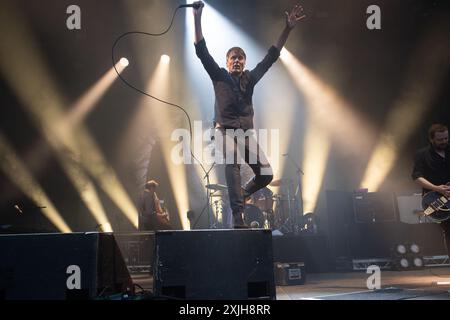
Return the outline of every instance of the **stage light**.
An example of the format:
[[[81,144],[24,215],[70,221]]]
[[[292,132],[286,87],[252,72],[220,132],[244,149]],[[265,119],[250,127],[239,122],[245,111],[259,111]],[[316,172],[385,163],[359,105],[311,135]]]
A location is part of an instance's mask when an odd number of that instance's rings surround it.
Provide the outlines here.
[[[4,77],[23,105],[41,130],[44,136],[55,151],[59,161],[67,175],[79,193],[84,203],[99,223],[105,223],[107,219],[94,185],[79,165],[81,157],[77,149],[78,143],[73,133],[68,127],[64,120],[64,106],[66,102],[60,93],[34,39],[29,27],[17,8],[11,7],[7,9],[8,14],[0,19],[0,30],[10,29],[3,41],[11,50],[3,50],[0,55],[0,70]],[[5,13],[3,9],[0,13]]]
[[[79,127],[73,132],[76,134],[79,146],[78,149],[79,154],[82,155],[81,159],[81,163],[84,168],[90,175],[96,179],[103,190],[121,211],[126,218],[131,222],[134,227],[138,228],[138,212],[132,201],[118,177],[115,171],[108,163],[104,157],[99,146],[97,144],[83,127]],[[110,225],[109,221],[102,221],[102,225]]]
[[[404,258],[401,258],[400,261],[400,266],[405,269],[407,269],[410,265],[408,259]]]
[[[165,64],[169,64],[171,59],[170,56],[169,56],[165,54],[161,56],[161,62]]]
[[[112,226],[108,223],[105,223],[105,224],[99,226],[99,231],[102,232],[113,232]]]
[[[0,168],[20,190],[36,203],[34,204],[45,204],[45,209],[41,212],[58,228],[59,232],[68,233],[72,231],[49,198],[43,189],[33,177],[31,173],[12,147],[4,136],[0,132],[0,153],[1,155]],[[14,207],[21,215],[23,211],[17,203]]]
[[[280,58],[298,90],[304,97],[307,126],[305,130],[305,141],[303,147],[303,170],[306,174],[302,176],[303,182],[303,198],[304,212],[315,210],[324,179],[330,153],[331,141],[336,142],[341,153],[358,157],[368,151],[369,141],[373,141],[375,136],[373,127],[355,114],[354,109],[336,90],[327,84],[284,47]],[[359,150],[357,155],[354,151]]]
[[[120,64],[124,67],[130,66],[129,65],[129,61],[128,59],[123,57],[123,58],[120,59]]]
[[[356,114],[355,108],[340,95],[334,88],[329,85],[288,50],[283,47],[280,58],[298,90],[303,94],[306,101],[305,106],[311,118],[314,119],[314,126],[318,127],[317,130],[322,130],[336,143],[343,154],[359,156],[360,154],[370,150],[368,142],[375,140],[375,130],[372,125]]]
[[[418,245],[414,243],[412,245],[411,243],[410,250],[411,252],[417,254],[419,253],[420,249]]]
[[[12,50],[0,53],[0,69],[22,103],[42,130],[45,137],[54,150],[65,172],[79,193],[82,200],[99,224],[110,225],[102,204],[91,177],[96,178],[100,185],[133,224],[137,228],[137,211],[110,165],[106,162],[100,149],[94,141],[86,128],[79,123],[76,127],[69,127],[64,107],[67,103],[59,91],[34,40],[31,36],[24,19],[10,14],[16,10],[12,10],[6,19],[0,19],[0,26],[6,25],[11,27],[11,31],[5,41]],[[99,96],[98,92],[83,99],[90,106]],[[110,79],[117,79],[114,74]],[[119,65],[118,72],[123,67]],[[24,41],[16,41],[20,38]]]
[[[161,149],[161,158],[167,169],[171,189],[175,199],[179,218],[182,226],[185,230],[189,229],[189,223],[186,216],[183,213],[189,209],[188,188],[185,164],[177,164],[172,161],[171,156],[171,152],[174,144],[171,140],[171,134],[178,126],[177,122],[173,120],[173,109],[154,100],[149,100],[148,97],[143,97],[136,108],[137,111],[129,122],[126,134],[122,137],[120,152],[122,161],[129,161],[123,157],[130,158],[131,153],[133,159],[139,159],[138,167],[143,171],[139,176],[146,177],[152,169],[149,156],[150,157],[155,146],[156,142],[151,139],[156,138],[158,141],[158,145]],[[170,70],[171,66],[168,62],[171,58],[162,56],[159,60],[156,68],[149,77],[145,91],[150,93],[163,100],[171,100],[170,96],[175,93],[171,92]],[[142,180],[139,185],[143,185],[146,182]]]
[[[404,243],[399,243],[392,248],[392,253],[391,257],[393,270],[394,269],[398,271],[423,269],[424,265],[424,261],[420,253],[420,247],[415,243],[410,244]]]
[[[71,128],[75,127],[84,120],[90,112],[91,112],[114,82],[118,79],[117,73],[121,74],[126,67],[120,60],[115,66],[115,68],[112,67],[98,80],[70,107],[65,120],[63,123],[69,127],[67,128]],[[124,58],[123,58],[128,64],[128,60]]]
[[[420,268],[423,267],[424,263],[423,264],[423,259],[418,257],[416,257],[415,259],[414,257],[413,263],[416,268]]]
[[[444,30],[448,30],[448,21],[444,19],[437,19],[420,37],[416,49],[412,52],[408,67],[404,78],[405,82],[401,88],[401,92],[390,107],[382,133],[369,161],[363,178],[359,185],[368,187],[371,192],[377,192],[394,167],[403,147],[409,140],[411,135],[424,121],[433,104],[434,99],[445,81],[448,69],[441,67],[448,64],[448,48],[446,48],[448,35]]]
[[[307,212],[314,212],[316,208],[321,188],[322,187],[325,174],[329,157],[330,147],[330,140],[328,134],[317,125],[317,119],[309,115],[307,122],[307,129],[305,133],[305,140],[302,155],[303,153],[303,169],[305,173],[302,177],[302,190],[303,210],[300,214]]]
[[[406,252],[406,247],[404,245],[400,244],[398,245],[397,245],[396,249],[399,254],[405,254]]]

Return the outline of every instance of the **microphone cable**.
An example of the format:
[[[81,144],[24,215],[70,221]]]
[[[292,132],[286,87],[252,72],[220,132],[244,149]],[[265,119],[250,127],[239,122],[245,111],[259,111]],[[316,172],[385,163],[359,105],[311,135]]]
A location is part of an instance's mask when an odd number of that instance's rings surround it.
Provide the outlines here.
[[[171,19],[170,25],[163,32],[159,33],[153,33],[138,31],[133,31],[127,32],[119,36],[115,41],[112,47],[111,53],[112,63],[114,69],[116,73],[122,82],[127,86],[141,94],[153,99],[159,102],[176,108],[182,111],[185,115],[188,121],[190,136],[190,154],[193,159],[196,160],[201,167],[205,175],[207,172],[202,163],[197,159],[193,153],[192,148],[192,128],[191,119],[188,113],[183,107],[178,105],[161,99],[143,90],[138,88],[123,77],[118,71],[116,67],[115,54],[115,50],[119,42],[124,38],[130,35],[140,35],[156,37],[162,36],[166,34],[172,28],[175,17],[179,9],[187,6],[179,5],[175,10]]]
[[[201,168],[203,172],[207,175],[215,165],[215,162],[208,171],[206,170],[202,163],[197,159],[193,153],[192,148],[192,128],[191,119],[188,113],[183,107],[156,97],[143,90],[138,88],[123,77],[118,71],[116,67],[115,56],[115,50],[119,42],[124,38],[130,35],[142,35],[146,36],[157,37],[165,35],[172,28],[175,17],[179,9],[187,6],[179,5],[175,10],[172,16],[170,24],[167,29],[160,33],[153,33],[138,31],[133,31],[127,32],[119,36],[115,41],[112,47],[111,52],[112,64],[115,71],[118,76],[123,83],[130,88],[143,95],[153,99],[159,102],[176,108],[182,111],[185,115],[188,121],[190,136],[190,154],[192,158],[197,161]],[[207,203],[200,212],[199,216],[195,222],[194,229],[199,219],[203,214],[209,202],[209,194],[207,191]]]

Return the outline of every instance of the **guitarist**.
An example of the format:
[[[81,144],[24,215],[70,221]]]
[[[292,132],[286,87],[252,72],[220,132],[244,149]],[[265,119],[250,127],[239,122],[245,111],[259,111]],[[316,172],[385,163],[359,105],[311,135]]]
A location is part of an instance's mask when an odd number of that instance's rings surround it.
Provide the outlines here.
[[[430,144],[429,146],[418,151],[415,156],[412,177],[415,182],[423,188],[423,194],[432,191],[437,192],[449,198],[450,196],[450,186],[446,186],[446,183],[450,182],[450,153],[448,127],[442,124],[434,124],[429,128],[428,135]],[[450,251],[450,219],[440,223],[443,230],[447,249],[447,251]]]
[[[159,185],[156,181],[150,180],[145,184],[145,188],[143,193],[141,197],[139,215],[139,230],[142,231],[169,230],[173,228],[170,225],[168,215],[162,210],[159,199],[156,193],[156,190]]]

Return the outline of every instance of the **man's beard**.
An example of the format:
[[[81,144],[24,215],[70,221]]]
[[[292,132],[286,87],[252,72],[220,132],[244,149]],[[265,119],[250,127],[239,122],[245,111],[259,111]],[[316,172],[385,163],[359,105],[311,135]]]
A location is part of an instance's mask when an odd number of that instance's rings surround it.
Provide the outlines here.
[[[435,150],[440,151],[444,151],[448,148],[449,144],[448,143],[446,144],[442,144],[438,145],[434,144],[433,145],[435,149]]]

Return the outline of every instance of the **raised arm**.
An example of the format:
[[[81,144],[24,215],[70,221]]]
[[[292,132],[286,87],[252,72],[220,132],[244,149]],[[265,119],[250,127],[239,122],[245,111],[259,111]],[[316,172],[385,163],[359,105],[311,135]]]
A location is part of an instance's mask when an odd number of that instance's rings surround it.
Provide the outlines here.
[[[201,17],[204,4],[201,0],[194,2],[194,6],[193,13],[194,11],[195,34],[195,43],[196,53],[198,57],[201,61],[205,69],[208,73],[211,79],[215,80],[219,79],[221,74],[221,70],[210,54],[207,48],[206,43],[203,36],[201,24]]]
[[[195,34],[195,44],[199,43],[203,38],[201,22],[202,11],[205,4],[201,1],[197,1],[193,3],[194,5],[193,13],[194,13]],[[194,6],[198,6],[197,8]]]
[[[291,31],[296,25],[299,21],[305,18],[306,18],[306,16],[303,12],[303,8],[301,5],[297,4],[292,9],[290,13],[286,12],[285,11],[286,19],[286,25],[281,34],[277,42],[274,46],[280,51],[281,51],[284,46]]]
[[[286,13],[286,25],[281,34],[276,44],[271,47],[265,57],[251,72],[251,76],[254,84],[258,83],[259,81],[280,56],[280,52],[286,42],[287,39],[290,32],[295,26],[297,22],[307,17],[303,13],[303,9],[300,5],[296,5],[291,11],[290,13]]]

